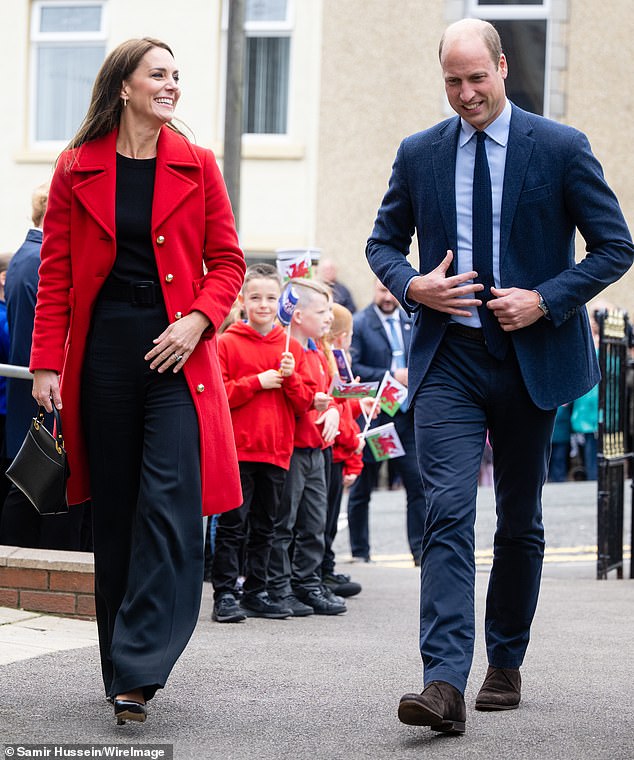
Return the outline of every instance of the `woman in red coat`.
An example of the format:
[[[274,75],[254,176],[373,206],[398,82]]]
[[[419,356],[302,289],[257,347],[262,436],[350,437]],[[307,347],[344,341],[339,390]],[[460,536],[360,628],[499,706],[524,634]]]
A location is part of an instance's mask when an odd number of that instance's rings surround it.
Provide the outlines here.
[[[245,266],[224,184],[212,153],[192,144],[170,125],[180,93],[176,63],[167,44],[146,38],[123,43],[108,56],[96,79],[89,111],[77,135],[57,161],[46,216],[31,359],[35,400],[50,411],[52,403],[61,408],[71,473],[67,490],[71,504],[92,499],[95,561],[95,594],[103,678],[107,697],[114,703],[117,720],[146,720],[146,703],[164,683],[194,630],[200,605],[203,570],[202,515],[237,507],[242,501],[229,411],[217,358],[215,331],[228,313],[241,286]]]

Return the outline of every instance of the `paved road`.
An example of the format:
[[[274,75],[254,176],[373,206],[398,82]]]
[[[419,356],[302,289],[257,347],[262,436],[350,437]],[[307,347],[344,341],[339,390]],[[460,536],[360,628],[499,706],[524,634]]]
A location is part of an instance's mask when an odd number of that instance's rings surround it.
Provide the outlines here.
[[[211,588],[206,584],[199,624],[190,645],[174,670],[166,689],[153,700],[147,724],[115,727],[110,707],[101,696],[96,647],[90,646],[0,665],[0,742],[173,743],[175,758],[246,759],[418,759],[422,757],[531,760],[631,760],[634,756],[634,713],[631,708],[634,680],[633,581],[595,582],[593,560],[547,564],[529,652],[524,667],[524,699],[520,710],[499,714],[476,713],[471,706],[487,664],[481,634],[477,640],[472,677],[467,690],[467,733],[462,737],[444,737],[426,729],[401,726],[395,715],[400,694],[420,688],[420,665],[417,647],[418,572],[393,556],[404,554],[401,494],[380,494],[373,508],[373,540],[377,562],[354,567],[355,576],[365,585],[362,595],[350,601],[347,615],[339,617],[268,621],[252,619],[236,626],[211,623]],[[589,484],[566,484],[546,496],[546,509],[554,549],[593,544],[593,487]],[[484,563],[477,575],[477,620],[481,624],[487,575]],[[483,493],[478,530],[479,546],[486,550],[487,493]],[[557,528],[559,517],[569,524],[574,515],[574,526]],[[342,537],[340,556],[347,545]]]

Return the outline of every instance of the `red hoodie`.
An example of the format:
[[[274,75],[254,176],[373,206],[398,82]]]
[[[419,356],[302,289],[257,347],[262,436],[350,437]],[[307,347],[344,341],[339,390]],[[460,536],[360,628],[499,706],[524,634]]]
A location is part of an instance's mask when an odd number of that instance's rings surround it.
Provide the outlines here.
[[[316,389],[306,377],[304,370],[304,352],[300,343],[291,337],[289,349],[295,357],[295,372],[284,380],[282,387],[278,389],[263,389],[257,376],[260,372],[278,368],[286,342],[286,332],[276,324],[267,335],[262,335],[245,323],[240,322],[232,325],[218,339],[218,353],[231,413],[238,460],[268,463],[288,469],[293,449],[297,414],[301,415],[311,407]]]
[[[328,393],[331,380],[328,362],[322,350],[318,348],[313,340],[309,338],[307,346],[303,351],[304,357],[304,363],[301,372],[305,382],[311,384],[313,388],[313,397],[316,392]],[[322,425],[316,425],[315,421],[324,413],[311,408],[297,418],[294,447],[299,448],[314,448],[325,449],[333,444],[325,442],[322,436]],[[336,407],[335,402],[331,401],[327,408]]]
[[[357,399],[338,399],[337,408],[340,412],[339,433],[335,440],[333,451],[333,463],[344,462],[343,475],[360,474],[363,468],[362,453],[354,453],[358,447],[360,428],[355,418],[361,414],[361,408]]]

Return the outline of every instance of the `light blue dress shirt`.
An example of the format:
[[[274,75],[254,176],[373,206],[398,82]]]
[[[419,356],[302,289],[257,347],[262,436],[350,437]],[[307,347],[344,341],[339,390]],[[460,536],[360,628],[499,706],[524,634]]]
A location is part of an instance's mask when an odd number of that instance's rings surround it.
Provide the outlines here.
[[[472,271],[472,205],[473,179],[476,147],[475,128],[461,118],[461,128],[457,146],[455,178],[457,226],[457,251],[454,251],[454,267],[456,274]],[[500,224],[504,175],[511,115],[511,106],[507,99],[503,112],[484,130],[487,136],[485,144],[491,179],[493,226],[493,274],[496,287],[500,287]],[[474,327],[480,327],[481,323],[476,307],[467,307],[472,313],[471,318],[452,316],[450,320]]]

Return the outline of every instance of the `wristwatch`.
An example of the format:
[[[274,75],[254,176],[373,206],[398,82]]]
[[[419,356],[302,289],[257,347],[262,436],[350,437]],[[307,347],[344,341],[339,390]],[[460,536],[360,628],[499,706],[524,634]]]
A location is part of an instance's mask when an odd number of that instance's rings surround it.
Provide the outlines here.
[[[547,305],[539,291],[535,290],[533,291],[539,296],[538,308],[543,312],[544,316],[548,319],[550,318],[549,310]]]

